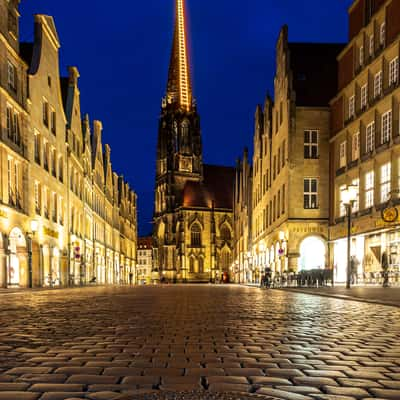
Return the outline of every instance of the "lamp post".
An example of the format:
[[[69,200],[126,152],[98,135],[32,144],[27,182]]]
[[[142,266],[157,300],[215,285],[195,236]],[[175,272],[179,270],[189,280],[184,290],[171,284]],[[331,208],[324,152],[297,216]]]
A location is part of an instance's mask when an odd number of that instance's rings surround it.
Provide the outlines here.
[[[70,236],[69,249],[69,256],[68,254],[69,263],[68,280],[69,286],[73,286],[74,282],[75,266],[75,254],[73,251],[72,258],[73,261],[71,263],[71,246],[74,251],[74,247],[76,240],[76,236],[75,234],[71,234]],[[71,273],[71,266],[72,268],[73,273]],[[52,272],[51,270],[51,274],[52,276]]]
[[[30,223],[30,232],[27,233],[28,241],[28,270],[29,288],[33,288],[33,264],[32,260],[33,246],[33,238],[38,229],[38,221],[33,219]]]
[[[344,207],[345,205],[347,216],[347,258],[346,281],[346,288],[350,290],[351,278],[351,222],[352,208],[354,203],[357,199],[358,193],[358,187],[354,185],[349,185],[341,191],[341,200]]]

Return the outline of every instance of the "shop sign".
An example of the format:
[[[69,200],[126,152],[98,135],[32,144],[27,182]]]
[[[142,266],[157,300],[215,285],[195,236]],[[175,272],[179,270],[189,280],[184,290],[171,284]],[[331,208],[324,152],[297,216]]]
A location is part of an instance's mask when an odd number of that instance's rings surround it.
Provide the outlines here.
[[[391,223],[395,222],[399,220],[399,212],[397,208],[395,207],[387,207],[381,211],[381,217],[384,223]]]
[[[290,227],[289,232],[294,233],[324,233],[325,231],[325,227],[319,226],[309,227],[311,226],[305,226],[301,227],[297,227],[291,228]]]
[[[43,231],[44,235],[57,239],[59,238],[59,233],[56,231],[50,229],[46,227],[43,227]]]

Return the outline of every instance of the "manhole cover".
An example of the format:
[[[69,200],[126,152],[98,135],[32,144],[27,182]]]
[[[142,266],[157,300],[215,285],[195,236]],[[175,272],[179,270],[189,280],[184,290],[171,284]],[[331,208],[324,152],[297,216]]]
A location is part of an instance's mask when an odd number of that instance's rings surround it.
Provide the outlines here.
[[[198,391],[194,392],[153,392],[131,395],[122,395],[114,400],[278,400],[280,399],[255,394],[243,393],[236,392],[218,393],[203,391]]]

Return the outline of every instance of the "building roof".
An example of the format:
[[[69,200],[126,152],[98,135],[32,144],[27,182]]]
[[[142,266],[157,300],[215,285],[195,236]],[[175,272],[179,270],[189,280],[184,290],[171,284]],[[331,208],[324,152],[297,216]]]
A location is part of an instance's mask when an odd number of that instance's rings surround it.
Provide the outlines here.
[[[213,207],[219,209],[233,209],[233,195],[235,175],[235,169],[232,167],[217,166],[204,164],[203,169],[203,174],[204,178],[203,182],[188,181],[185,185],[183,193],[183,207],[192,207],[211,208]]]
[[[153,243],[153,238],[150,236],[146,237],[144,237],[138,238],[138,249],[152,249]]]
[[[21,58],[25,61],[29,68],[31,65],[33,54],[33,50],[34,44],[31,42],[21,42],[20,45],[20,54]]]
[[[337,92],[337,57],[346,44],[332,43],[289,43],[290,59],[290,64],[293,75],[293,87],[296,93],[296,106],[319,107],[328,107],[330,100],[334,97]]]

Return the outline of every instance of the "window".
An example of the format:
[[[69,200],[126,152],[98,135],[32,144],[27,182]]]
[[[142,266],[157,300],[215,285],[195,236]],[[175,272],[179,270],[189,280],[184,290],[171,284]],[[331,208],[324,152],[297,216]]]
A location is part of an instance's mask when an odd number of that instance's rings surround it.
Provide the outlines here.
[[[45,218],[49,219],[49,200],[48,189],[45,187],[43,190],[43,196],[44,214]]]
[[[274,156],[273,161],[273,178],[275,181],[276,175],[276,156]]]
[[[379,71],[374,77],[374,98],[375,98],[379,97],[382,93],[382,71]]]
[[[228,227],[224,225],[221,229],[220,234],[221,240],[226,241],[230,241],[231,239],[231,233]]]
[[[16,68],[9,60],[7,66],[8,88],[12,91],[15,92],[17,91],[17,73]]]
[[[389,86],[391,86],[397,83],[398,83],[399,77],[399,58],[397,57],[390,62],[389,67]]]
[[[13,160],[10,158],[8,158],[8,171],[7,169],[8,177],[8,196],[9,200],[8,202],[9,204],[14,206],[15,204],[15,193],[13,189],[13,181],[12,177],[13,171]]]
[[[63,198],[60,197],[59,202],[59,222],[62,226],[64,224],[63,207]]]
[[[339,168],[345,167],[347,162],[346,151],[347,146],[346,145],[346,141],[340,143],[339,150]]]
[[[61,156],[59,159],[58,167],[59,171],[59,175],[58,175],[60,182],[63,182],[63,159]]]
[[[358,132],[354,134],[352,138],[352,160],[354,161],[359,159],[360,155],[360,132]]]
[[[47,101],[45,99],[43,102],[43,124],[48,127],[49,125],[49,105]]]
[[[370,208],[373,206],[374,202],[374,171],[371,171],[365,174],[365,208]]]
[[[359,53],[359,65],[362,66],[364,65],[364,47],[362,46],[360,46]]]
[[[374,55],[375,43],[374,33],[373,35],[372,33],[369,39],[369,53],[371,57]]]
[[[285,183],[282,187],[282,209],[281,207],[282,211],[282,215],[285,214],[285,200],[286,202],[285,196],[286,198],[285,193],[285,188],[286,190]]]
[[[281,165],[281,148],[279,147],[278,151],[277,166],[277,173],[279,176]]]
[[[346,190],[346,185],[341,185],[339,188],[339,199],[340,209],[339,211],[340,217],[346,216],[346,207],[343,202],[342,203],[341,196],[343,191]]]
[[[41,160],[40,159],[40,134],[36,132],[35,131],[34,138],[34,156],[36,163],[40,164]]]
[[[286,140],[284,140],[282,146],[282,154],[281,156],[282,160],[282,169],[285,165],[286,149]]]
[[[375,146],[374,147],[375,139],[375,122],[371,122],[367,127],[366,132],[366,153],[368,153],[372,152]]]
[[[304,158],[307,159],[314,159],[318,158],[318,131],[316,130],[305,130],[304,133]]]
[[[52,197],[53,195],[52,208],[52,218],[53,222],[57,222],[57,213],[58,203],[57,194],[53,192]]]
[[[49,145],[50,144],[46,143],[44,145],[44,167],[48,172],[49,168]]]
[[[19,146],[21,143],[20,123],[19,122],[19,114],[15,111],[9,106],[7,106],[7,128],[6,126],[7,132],[7,136],[9,140],[13,142]]]
[[[192,257],[190,257],[189,264],[189,271],[190,273],[194,273],[194,258]]]
[[[386,37],[386,27],[385,23],[382,23],[380,27],[380,45],[383,46],[385,45]]]
[[[199,225],[199,224],[196,223],[192,226],[191,231],[191,245],[196,247],[201,246],[201,229]]]
[[[391,188],[391,164],[390,162],[381,166],[380,171],[380,186],[381,184],[380,199],[381,203],[387,202],[389,200]]]
[[[276,194],[273,199],[273,222],[275,222],[276,218]]]
[[[53,109],[51,112],[51,130],[53,134],[56,134],[56,113]]]
[[[361,102],[360,100],[361,109],[363,110],[366,108],[368,99],[368,85],[366,84],[361,87]]]
[[[355,113],[355,97],[353,94],[349,99],[349,111],[348,109],[349,115],[349,119],[353,117],[354,117]]]
[[[318,207],[318,179],[316,178],[305,178],[304,181],[304,209],[317,209]]]
[[[357,187],[357,196],[355,201],[353,202],[352,209],[353,212],[358,212],[359,210],[359,186],[360,182],[358,178],[352,181],[352,185]]]
[[[52,154],[52,174],[55,178],[57,175],[57,170],[56,166],[57,162],[57,156],[56,149],[53,149]]]
[[[198,260],[199,272],[200,273],[204,273],[204,260],[201,256]]]
[[[40,215],[41,213],[41,187],[40,183],[36,181],[34,187],[35,205],[35,211],[37,215]]]
[[[278,190],[277,199],[277,218],[279,218],[281,214],[280,212],[281,200],[281,194],[280,190]]]
[[[381,143],[383,144],[389,142],[391,137],[392,131],[392,112],[391,110],[382,115],[382,130]]]

